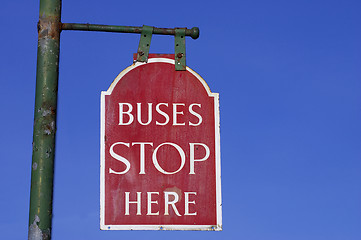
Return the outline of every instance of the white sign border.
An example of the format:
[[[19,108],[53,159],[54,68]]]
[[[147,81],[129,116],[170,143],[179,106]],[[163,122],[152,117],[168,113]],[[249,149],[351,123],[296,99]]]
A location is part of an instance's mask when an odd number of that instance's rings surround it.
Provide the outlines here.
[[[100,165],[100,229],[103,230],[192,230],[215,231],[222,231],[222,212],[221,189],[221,174],[220,151],[220,140],[219,97],[219,93],[212,93],[209,87],[203,78],[189,67],[186,67],[186,70],[193,74],[202,84],[209,96],[214,98],[215,128],[215,134],[216,178],[216,199],[217,225],[105,225],[105,158],[105,144],[104,140],[105,134],[105,96],[111,94],[116,85],[124,75],[137,67],[145,64],[158,63],[164,63],[175,64],[175,60],[166,58],[149,58],[148,63],[144,63],[136,62],[122,71],[115,79],[107,91],[101,91],[101,139],[100,156],[101,160]]]

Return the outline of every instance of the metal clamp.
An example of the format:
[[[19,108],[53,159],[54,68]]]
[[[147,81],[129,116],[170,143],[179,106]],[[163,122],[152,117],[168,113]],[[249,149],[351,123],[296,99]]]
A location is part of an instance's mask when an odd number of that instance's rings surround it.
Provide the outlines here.
[[[185,39],[185,35],[186,29],[184,28],[176,28],[175,31],[175,70],[178,71],[185,71],[186,69],[186,56]]]
[[[143,25],[142,31],[137,54],[137,61],[140,62],[146,62],[148,61],[148,57],[150,46],[153,31],[153,27],[149,26]]]

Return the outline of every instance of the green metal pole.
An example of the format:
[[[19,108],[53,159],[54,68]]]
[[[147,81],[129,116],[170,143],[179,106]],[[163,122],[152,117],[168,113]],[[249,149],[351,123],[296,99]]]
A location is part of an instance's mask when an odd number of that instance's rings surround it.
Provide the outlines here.
[[[69,23],[62,23],[62,30],[69,30],[92,31],[110,32],[129,33],[134,33],[141,34],[143,27],[124,26],[108,25],[91,24]],[[153,34],[164,35],[175,35],[177,29],[173,28],[161,28],[153,27]],[[198,27],[194,27],[190,29],[185,29],[185,36],[190,36],[194,39],[197,39],[199,36],[199,29]]]
[[[28,239],[34,240],[47,239],[51,239],[52,217],[53,184],[54,168],[55,144],[57,100],[58,76],[60,33],[61,29],[61,0],[40,0],[40,5],[38,29],[38,49],[36,83],[34,123],[33,140],[32,170],[31,179],[30,207],[29,214],[29,226]]]

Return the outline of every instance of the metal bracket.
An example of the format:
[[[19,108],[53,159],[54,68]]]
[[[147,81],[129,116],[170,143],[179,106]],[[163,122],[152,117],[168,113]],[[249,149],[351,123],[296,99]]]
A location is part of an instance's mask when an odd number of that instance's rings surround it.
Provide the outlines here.
[[[186,56],[185,39],[185,35],[186,29],[184,28],[176,28],[175,31],[175,70],[178,71],[185,71],[186,69]]]
[[[153,27],[149,26],[143,25],[137,54],[137,61],[140,62],[146,62],[148,61],[148,57],[152,35],[153,31]]]

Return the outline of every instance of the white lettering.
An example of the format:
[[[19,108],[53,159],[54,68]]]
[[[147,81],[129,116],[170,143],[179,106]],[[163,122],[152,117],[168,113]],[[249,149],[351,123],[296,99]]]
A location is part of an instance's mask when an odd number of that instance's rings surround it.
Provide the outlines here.
[[[183,167],[185,163],[185,154],[181,147],[176,144],[167,142],[160,144],[154,151],[152,157],[153,163],[157,170],[162,173],[165,174],[174,174],[180,171]],[[168,172],[161,168],[158,162],[157,156],[157,152],[160,147],[164,145],[169,145],[174,147],[175,148],[176,148],[180,155],[181,159],[181,164],[178,170],[177,170],[173,172]]]
[[[134,118],[132,114],[131,113],[133,109],[133,106],[129,103],[119,103],[119,125],[129,125],[133,122]],[[129,121],[126,123],[124,123],[123,119],[123,115],[126,114],[129,116]],[[124,112],[123,105],[129,106],[128,107],[128,111]]]
[[[169,215],[169,205],[171,205],[173,209],[177,216],[181,216],[178,211],[175,205],[175,203],[177,203],[179,199],[179,197],[177,193],[175,192],[164,192],[165,196],[165,211],[164,215]],[[169,201],[169,195],[170,195],[174,196],[174,200],[173,201]]]
[[[156,105],[156,111],[160,114],[165,117],[165,122],[161,123],[160,124],[157,120],[156,123],[156,125],[165,125],[169,122],[169,118],[168,114],[167,114],[164,112],[160,110],[160,106],[163,105],[167,106],[168,108],[168,103],[160,103]]]
[[[114,152],[114,147],[117,145],[121,144],[126,146],[129,147],[129,143],[120,142],[116,142],[110,147],[110,151],[109,151],[111,156],[117,160],[125,164],[126,165],[126,169],[125,170],[121,172],[117,172],[109,168],[109,173],[120,174],[124,174],[129,171],[130,167],[130,162],[125,158],[119,155]]]
[[[189,201],[189,196],[190,194],[197,195],[197,193],[195,192],[184,192],[185,196],[185,211],[184,215],[197,215],[197,212],[191,213],[189,213],[189,204],[195,204],[195,201]]]
[[[148,121],[145,123],[142,122],[141,111],[142,113],[141,108],[141,103],[137,103],[137,118],[138,122],[142,125],[147,125],[151,123],[152,119],[152,103],[148,103]]]
[[[196,112],[191,108],[194,106],[199,106],[197,107],[201,108],[201,104],[199,104],[193,103],[195,104],[191,104],[189,107],[189,111],[192,115],[196,116],[199,120],[198,119],[198,123],[194,124],[195,123],[189,122],[190,127],[191,126],[198,126],[202,123],[202,119],[201,115]]]
[[[145,145],[148,144],[152,146],[153,146],[153,143],[149,142],[133,142],[132,145],[133,147],[135,144],[139,144],[140,146],[140,170],[139,174],[145,174]]]
[[[172,208],[174,212],[177,216],[183,216],[179,212],[176,205],[180,200],[179,196],[177,192],[169,191],[164,191],[164,215],[170,215],[170,208]],[[147,204],[147,216],[153,216],[160,215],[159,207],[155,207],[154,205],[158,205],[159,201],[151,198],[158,197],[159,199],[159,192],[146,192]],[[136,215],[142,215],[141,211],[142,211],[141,207],[142,201],[142,195],[145,194],[141,192],[137,192],[136,196],[137,196],[135,201],[130,201],[130,192],[125,192],[125,215],[130,215],[130,204],[136,204]],[[198,192],[184,192],[184,216],[192,216],[198,215],[196,211],[191,212],[190,205],[197,205],[195,200],[190,201],[190,198],[194,199]],[[152,207],[158,209],[157,213],[152,211]],[[191,207],[194,211],[195,206]],[[135,212],[133,209],[132,213],[134,214]],[[144,199],[143,202],[144,205]]]
[[[156,113],[164,117],[164,122],[160,122],[156,120],[156,125],[162,126],[167,125],[170,121],[170,116],[168,113],[161,109],[161,106],[168,108],[170,104],[172,104],[172,124],[175,126],[185,126],[186,124],[183,119],[192,118],[192,116],[196,117],[198,120],[197,122],[193,122],[189,120],[187,124],[191,126],[199,126],[203,121],[201,114],[195,111],[194,108],[196,106],[200,108],[203,107],[198,103],[194,103],[190,104],[187,109],[189,111],[185,113],[183,109],[185,109],[186,103],[159,103],[155,107]],[[136,116],[138,124],[145,126],[151,124],[153,120],[153,116],[155,116],[153,112],[153,103],[136,103],[136,113],[132,114],[133,109],[133,105],[129,103],[119,103],[119,121],[118,125],[129,125],[133,123]],[[146,122],[143,122],[142,114],[147,113],[147,118]],[[142,110],[142,104],[146,104],[149,108]]]
[[[147,215],[159,215],[159,211],[155,213],[152,213],[151,207],[152,203],[157,204],[158,204],[158,201],[152,201],[151,196],[152,198],[152,194],[160,195],[159,194],[159,192],[147,192],[147,200],[148,200],[147,204],[148,202],[147,207]]]
[[[199,161],[203,161],[207,160],[210,155],[210,151],[207,145],[206,145],[202,143],[189,143],[190,147],[190,173],[188,174],[195,174],[194,169],[194,162]],[[194,148],[195,145],[198,145],[203,147],[206,151],[205,157],[204,157],[201,159],[195,159]]]
[[[182,170],[185,164],[186,159],[186,155],[182,148],[178,145],[174,143],[168,142],[164,142],[166,143],[162,143],[155,148],[152,154],[152,159],[154,167],[160,172],[164,174],[169,174],[167,175],[175,174]],[[164,145],[168,145],[174,147],[178,152],[181,160],[179,168],[176,171],[170,172],[167,171],[162,168],[159,163],[157,154],[159,149]],[[210,154],[210,149],[206,144],[202,143],[189,143],[189,170],[190,168],[189,174],[195,174],[195,162],[200,162],[205,161],[209,158]],[[123,145],[129,148],[130,147],[130,143],[117,142],[110,146],[109,152],[112,157],[117,160],[125,164],[126,168],[124,171],[118,172],[109,167],[109,173],[121,175],[127,173],[130,169],[131,164],[129,160],[122,156],[114,152],[114,147],[118,145]],[[133,142],[131,145],[140,145],[139,156],[140,165],[139,174],[145,174],[145,161],[146,161],[145,157],[146,145],[154,146],[152,142]],[[195,150],[202,146],[205,150],[205,157],[197,159],[195,157]]]
[[[185,125],[185,123],[178,123],[177,120],[177,115],[182,115],[184,114],[183,111],[179,112],[177,110],[177,106],[185,106],[185,104],[181,103],[173,103],[173,125]]]
[[[129,204],[137,204],[137,214],[135,215],[141,215],[141,192],[137,192],[137,200],[135,201],[129,201],[129,196],[130,192],[125,192],[125,215],[129,215]]]

